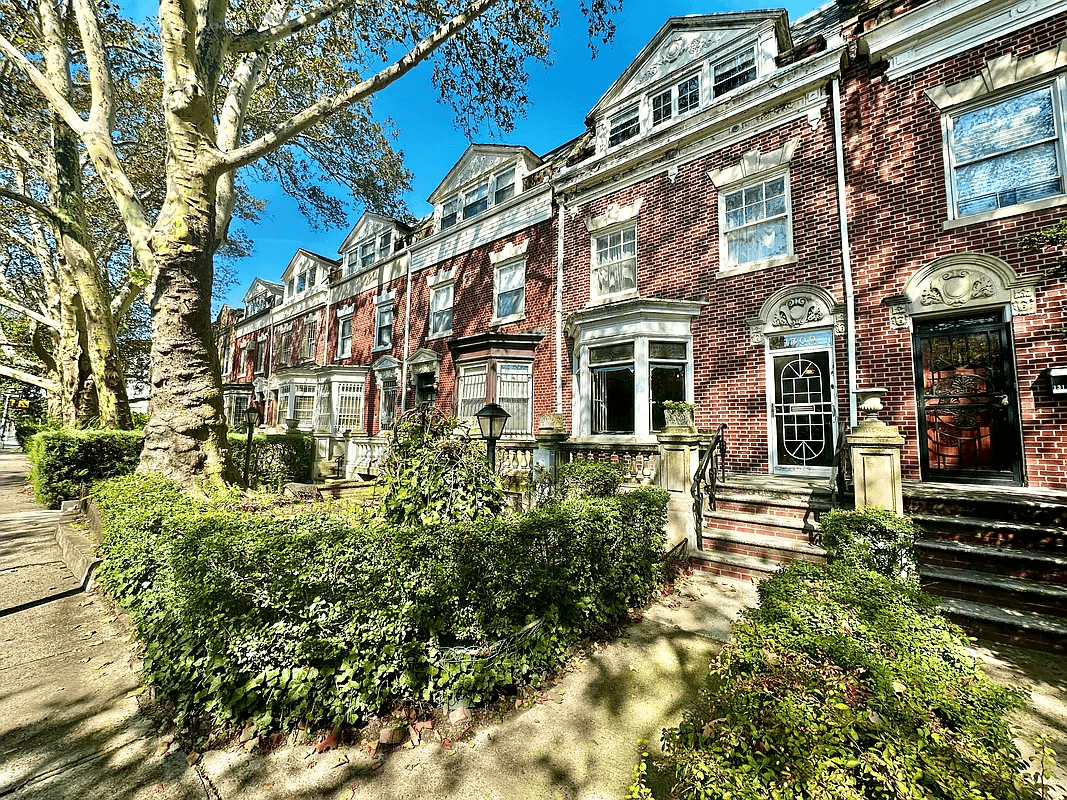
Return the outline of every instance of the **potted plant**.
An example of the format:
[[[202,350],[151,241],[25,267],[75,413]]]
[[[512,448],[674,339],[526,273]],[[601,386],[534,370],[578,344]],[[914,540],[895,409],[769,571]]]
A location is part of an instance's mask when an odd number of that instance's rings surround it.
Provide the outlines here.
[[[664,412],[665,428],[678,428],[691,429],[695,427],[695,408],[694,404],[680,401],[664,401],[662,405]]]

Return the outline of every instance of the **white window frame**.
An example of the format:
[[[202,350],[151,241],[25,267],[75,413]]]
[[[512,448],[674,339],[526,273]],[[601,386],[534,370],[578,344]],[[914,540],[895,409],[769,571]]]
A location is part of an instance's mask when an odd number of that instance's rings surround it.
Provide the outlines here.
[[[979,101],[953,108],[942,115],[943,145],[947,192],[949,200],[949,220],[976,221],[1024,212],[1032,207],[1042,208],[1055,198],[1062,198],[1067,192],[1067,154],[1065,150],[1065,129],[1067,125],[1067,78],[1061,75],[1051,80],[1045,79],[1034,83],[1013,86],[1009,91],[997,92],[995,96],[984,95]],[[1061,191],[1038,199],[978,210],[962,215],[959,210],[959,195],[956,176],[957,169],[968,164],[1000,157],[1041,143],[1054,141]],[[952,147],[955,120],[962,115],[999,104],[1016,97],[1047,88],[1050,90],[1054,122],[1054,138],[1031,143],[997,155],[959,164]]]
[[[334,407],[333,429],[341,434],[346,430],[359,431],[363,429],[364,409],[365,381],[360,378],[353,381],[341,381],[335,384],[336,388],[336,400]]]
[[[642,131],[640,109],[639,104],[633,104],[608,118],[607,123],[608,130],[607,135],[608,149],[622,146],[627,142],[640,136]],[[618,140],[613,142],[615,131],[630,127],[632,123],[637,125],[634,130]]]
[[[709,63],[710,87],[710,93],[713,102],[741,90],[745,87],[758,82],[761,76],[761,53],[759,43],[755,41],[749,41],[721,57]],[[730,61],[745,52],[752,53],[755,74],[753,78],[729,89],[721,93],[716,92],[716,76],[718,68],[726,62]]]
[[[522,319],[525,315],[526,283],[526,258],[515,258],[502,261],[494,265],[493,300],[493,304],[491,324],[495,324]],[[505,293],[521,291],[522,295],[517,311],[505,316],[499,316],[499,308],[501,273],[506,270],[511,270],[516,268],[521,270],[522,277],[521,286],[509,290]]]
[[[786,168],[764,172],[723,187],[718,192],[719,222],[719,247],[720,273],[745,272],[795,262],[790,170]],[[772,257],[741,262],[735,262],[730,259],[727,237],[728,233],[746,228],[752,228],[771,219],[780,219],[782,215],[764,218],[758,221],[727,230],[726,203],[728,196],[765,184],[779,178],[784,179],[784,194],[786,229],[786,253]]]
[[[291,383],[292,414],[298,421],[298,428],[310,428],[314,425],[317,406],[317,397],[318,393],[316,384],[312,383]],[[310,402],[306,420],[301,418],[297,413],[301,405],[300,398],[310,398]]]
[[[353,320],[352,316],[346,316],[338,320],[337,327],[338,332],[337,345],[337,358],[350,358],[352,351],[353,329]],[[347,325],[347,338],[344,334]]]
[[[487,213],[496,206],[507,202],[520,193],[518,162],[513,162],[486,177],[482,175],[478,180],[445,199],[441,204],[439,231],[443,231],[454,227],[460,223]],[[468,207],[485,201],[485,207],[468,213]],[[509,174],[511,179],[505,183],[503,179]],[[484,189],[484,195],[478,196]]]
[[[447,281],[430,286],[430,298],[428,314],[428,338],[436,338],[451,334],[453,330],[455,298],[454,290],[455,286],[454,281]],[[437,298],[447,291],[449,295],[447,308],[443,307],[435,310],[434,306]],[[436,323],[439,315],[443,315],[447,310],[448,316],[448,326],[437,328]]]
[[[453,196],[448,198],[442,203],[441,212],[441,221],[439,227],[441,231],[454,227],[460,222],[460,200],[459,196]]]
[[[257,346],[255,372],[258,374],[264,374],[266,365],[267,339],[258,340],[256,344]]]
[[[595,231],[591,235],[590,292],[590,298],[596,300],[634,295],[638,294],[638,252],[637,219],[635,218],[623,223]],[[633,287],[618,290],[614,292],[599,292],[597,275],[603,268],[616,266],[632,259],[633,263]],[[632,257],[625,256],[613,261],[600,262],[599,240],[605,238],[609,240],[608,248],[610,252],[610,237],[620,235],[620,250],[625,243],[625,233],[632,228],[633,234],[633,244],[634,252]]]
[[[373,236],[359,244],[359,262],[361,270],[366,269],[373,265],[377,260],[376,236]]]
[[[497,361],[495,372],[495,390],[494,395],[496,402],[511,413],[504,432],[509,436],[527,436],[533,434],[533,406],[534,402],[533,381],[533,362],[503,361]],[[501,379],[506,374],[517,374],[521,372],[525,375],[526,396],[522,398],[511,396],[506,396],[502,390],[503,385],[518,385],[520,381]],[[525,415],[520,419],[518,414],[512,413],[512,408],[516,399],[526,402],[527,406]]]
[[[371,351],[388,351],[392,349],[393,345],[393,340],[394,312],[392,299],[384,302],[376,303],[375,310],[374,345]],[[381,331],[385,327],[382,323],[383,314],[389,314],[389,324],[390,334],[388,344],[380,344]]]
[[[301,361],[313,360],[316,357],[318,328],[317,320],[312,320],[305,323],[303,334],[303,340],[301,350]]]
[[[464,420],[473,421],[474,414],[484,405],[488,396],[488,384],[489,376],[488,363],[484,361],[467,364],[461,364],[458,371],[456,397],[457,404],[456,409],[457,417]],[[465,388],[477,386],[477,381],[472,379],[480,375],[482,379],[481,384],[482,390],[480,396],[465,396]],[[463,413],[467,410],[471,413]]]
[[[688,75],[680,80],[676,80],[670,85],[648,95],[649,112],[649,123],[652,128],[668,125],[699,111],[702,105],[702,97],[701,74],[697,72]],[[697,85],[697,104],[683,111],[679,109],[680,89],[683,85],[695,80]],[[666,95],[668,99],[668,115],[657,121],[655,117],[655,101]]]

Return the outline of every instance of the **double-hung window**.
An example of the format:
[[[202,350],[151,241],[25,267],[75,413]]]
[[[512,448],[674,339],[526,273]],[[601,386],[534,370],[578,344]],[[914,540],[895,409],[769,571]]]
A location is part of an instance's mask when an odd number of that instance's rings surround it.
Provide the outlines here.
[[[755,47],[750,47],[717,62],[712,65],[713,82],[713,97],[719,97],[739,87],[756,80],[757,76],[756,51]]]
[[[638,135],[640,131],[639,107],[635,105],[612,117],[609,121],[609,147],[613,147]]]
[[[291,388],[289,384],[284,384],[279,388],[277,405],[275,409],[275,425],[290,418],[290,404]]]
[[[277,359],[279,367],[288,366],[291,356],[291,331],[285,331],[280,334]]]
[[[388,258],[392,251],[392,232],[388,230],[379,235],[379,257],[383,259]]]
[[[1063,168],[1058,131],[1059,99],[1056,87],[1050,84],[952,115],[948,119],[948,136],[956,217],[960,217],[1028,202],[1063,193]]]
[[[391,303],[377,305],[376,318],[375,349],[386,349],[391,348],[392,344],[393,308]]]
[[[305,334],[301,356],[303,360],[308,360],[314,358],[317,336],[317,323],[313,320],[306,323],[305,328]]]
[[[496,401],[511,415],[507,421],[506,430],[509,435],[532,433],[532,365],[527,363],[498,363],[496,367]]]
[[[459,198],[453,197],[443,203],[442,208],[441,231],[456,225],[458,221]]]
[[[451,332],[452,328],[454,292],[454,284],[450,282],[433,287],[431,291],[429,328],[431,336],[442,335]]]
[[[488,208],[489,200],[489,183],[485,182],[480,184],[464,193],[463,218],[467,219],[477,215],[483,212]]]
[[[338,335],[337,358],[347,358],[351,356],[352,346],[352,331],[353,321],[351,317],[339,320],[338,327]]]
[[[295,384],[293,416],[297,419],[299,426],[311,426],[315,407],[316,391],[316,386],[312,384]]]
[[[515,193],[515,168],[511,167],[497,174],[494,179],[494,204],[499,204],[511,198]]]
[[[652,123],[653,127],[669,121],[672,117],[680,117],[699,108],[700,102],[700,85],[699,76],[693,76],[651,97]]]
[[[525,261],[520,259],[501,263],[495,266],[494,291],[494,319],[500,319],[518,317],[524,314],[525,278]]]
[[[265,366],[267,347],[266,339],[261,341],[257,342],[256,359],[256,364],[255,371],[260,374],[265,373]]]
[[[595,235],[593,242],[592,293],[597,297],[615,294],[636,289],[636,223],[631,223],[620,228]]]
[[[374,264],[376,260],[377,254],[374,240],[372,239],[360,245],[360,264],[361,268],[366,268]]]
[[[791,255],[791,232],[787,175],[781,174],[721,193],[726,261],[727,266],[737,266]]]
[[[337,410],[336,427],[337,431],[358,430],[362,427],[364,383],[339,383],[337,389]]]
[[[461,418],[473,418],[476,412],[485,405],[487,394],[487,364],[481,364],[460,366],[457,416]]]

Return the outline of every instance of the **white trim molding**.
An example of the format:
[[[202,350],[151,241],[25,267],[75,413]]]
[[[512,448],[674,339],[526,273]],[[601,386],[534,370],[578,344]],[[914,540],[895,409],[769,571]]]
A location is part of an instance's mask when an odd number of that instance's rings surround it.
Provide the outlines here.
[[[718,191],[737,182],[789,165],[800,139],[791,139],[778,149],[764,153],[757,150],[746,151],[739,162],[732,167],[709,171],[707,175]]]
[[[593,233],[609,227],[627,222],[637,217],[643,204],[643,197],[639,197],[630,204],[623,206],[613,202],[602,214],[595,216],[587,216],[584,220],[587,231]]]
[[[522,257],[526,254],[530,240],[531,239],[527,238],[517,245],[510,242],[505,244],[502,249],[489,253],[489,259],[492,265],[497,265],[503,262]]]
[[[954,84],[937,86],[926,90],[927,97],[942,111],[970,102],[1030,80],[1051,74],[1067,67],[1067,38],[1057,46],[1021,59],[1013,52],[988,60],[978,75]]]
[[[843,304],[838,303],[828,291],[819,286],[811,284],[797,284],[777,290],[765,300],[757,316],[746,320],[751,345],[760,347],[764,345],[765,338],[774,333],[787,332],[832,326],[835,334],[842,336],[845,332],[845,317]]]

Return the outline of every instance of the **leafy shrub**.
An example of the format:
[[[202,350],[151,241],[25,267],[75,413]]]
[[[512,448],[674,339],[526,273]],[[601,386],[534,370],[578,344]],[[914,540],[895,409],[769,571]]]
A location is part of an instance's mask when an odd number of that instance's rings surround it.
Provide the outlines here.
[[[915,587],[839,561],[827,567],[799,561],[760,585],[760,607],[735,626],[732,639],[714,663],[697,700],[678,728],[664,731],[665,750],[674,773],[676,796],[706,800],[782,798],[840,799],[851,798],[924,798],[983,799],[1038,798],[1040,792],[1021,767],[1004,713],[1023,704],[1023,692],[996,686],[985,678],[964,634],[940,615],[931,600]]]
[[[310,481],[316,459],[315,439],[310,435],[295,433],[291,434],[254,434],[252,441],[249,481],[251,485],[277,490],[286,483],[293,482],[304,483]],[[231,432],[228,437],[231,458],[239,474],[243,476],[243,468],[247,444],[247,435]]]
[[[499,479],[490,468],[484,454],[484,443],[473,441],[465,430],[457,428],[455,419],[428,408],[418,408],[401,418],[394,427],[379,477],[383,490],[383,510],[388,520],[398,524],[420,524],[429,525],[474,519],[498,513],[504,504],[504,494]]]
[[[909,518],[897,516],[887,509],[877,508],[865,508],[853,511],[832,510],[819,520],[824,544],[832,560],[839,560],[859,569],[872,570],[886,577],[918,583],[918,568],[913,546],[919,532]]]
[[[28,452],[29,440],[38,432],[44,430],[59,430],[62,426],[60,421],[52,417],[44,416],[34,416],[23,414],[17,414],[13,418],[16,441],[23,450]]]
[[[299,718],[334,723],[355,721],[398,704],[423,704],[461,695],[477,702],[530,680],[553,666],[576,638],[616,625],[629,605],[643,601],[659,578],[657,557],[662,551],[667,493],[646,488],[617,498],[577,501],[532,514],[485,518],[462,524],[401,528],[373,515],[352,519],[303,510],[285,519],[224,509],[182,496],[174,487],[153,477],[127,476],[93,488],[103,525],[98,583],[129,610],[145,652],[145,674],[181,723],[202,715],[221,723],[253,717],[260,726],[283,725]]]
[[[31,437],[28,444],[28,456],[32,466],[29,475],[36,501],[54,508],[63,500],[78,498],[80,485],[132,472],[137,466],[144,439],[139,432],[99,429],[65,430],[44,430]]]
[[[560,465],[557,470],[556,487],[558,497],[565,499],[584,497],[602,498],[614,496],[622,482],[622,471],[617,465],[606,462],[579,460]]]

